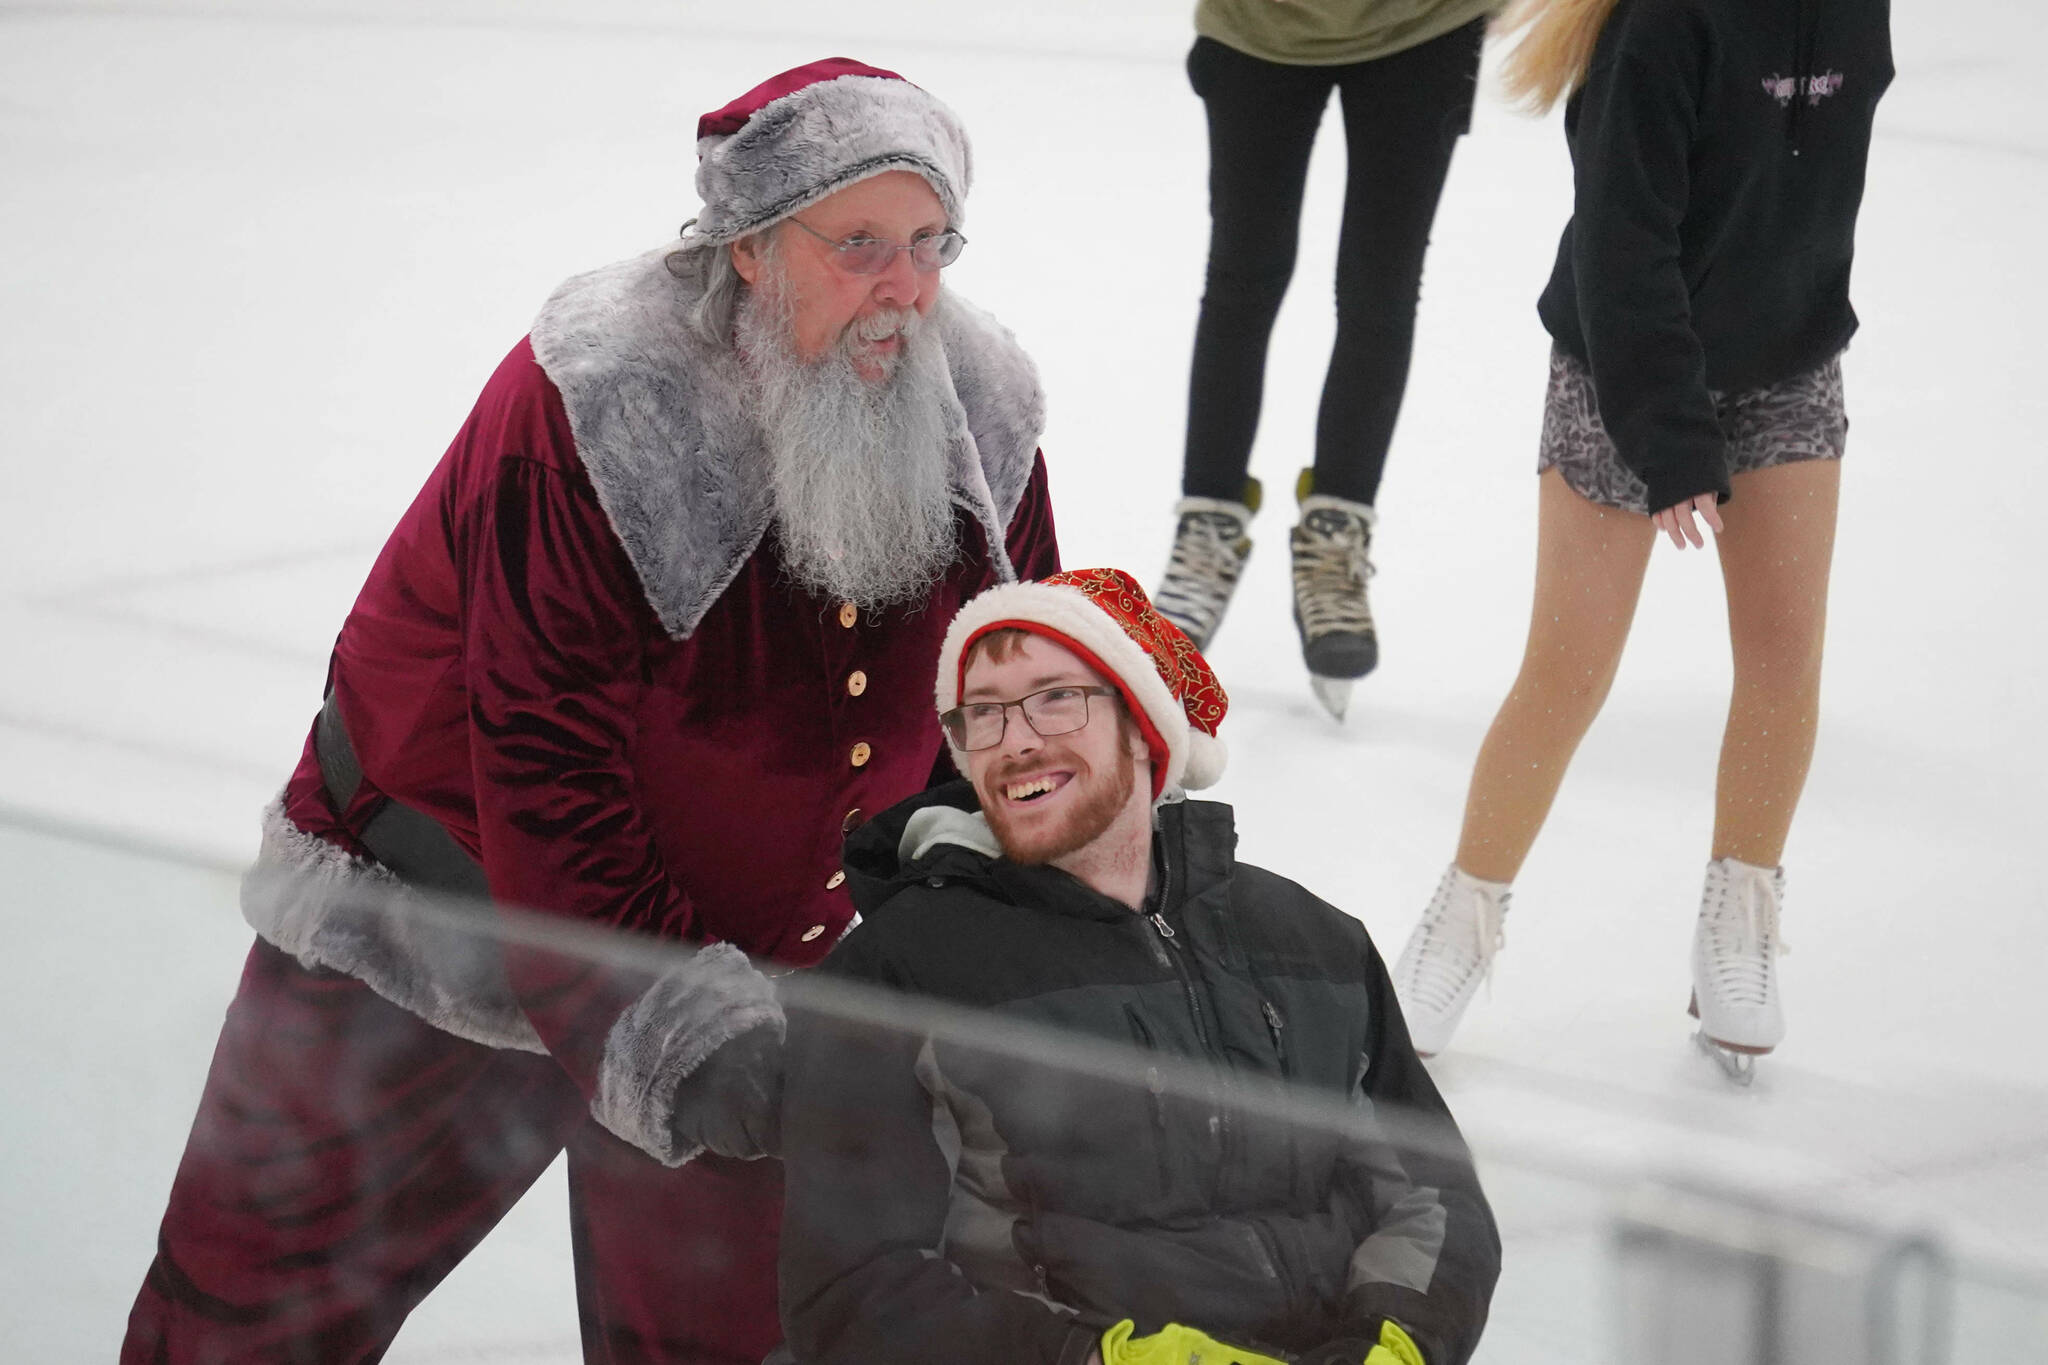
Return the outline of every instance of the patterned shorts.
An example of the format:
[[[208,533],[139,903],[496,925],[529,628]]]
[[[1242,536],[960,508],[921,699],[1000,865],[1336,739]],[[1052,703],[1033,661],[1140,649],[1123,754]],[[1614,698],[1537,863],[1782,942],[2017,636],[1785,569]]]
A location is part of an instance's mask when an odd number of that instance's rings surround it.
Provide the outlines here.
[[[1731,475],[1805,460],[1842,458],[1848,429],[1839,354],[1816,369],[1767,387],[1730,394],[1711,391],[1721,429],[1727,440]],[[1647,516],[1647,485],[1623,463],[1598,414],[1591,373],[1583,361],[1553,347],[1537,472],[1557,466],[1566,484],[1590,502]]]

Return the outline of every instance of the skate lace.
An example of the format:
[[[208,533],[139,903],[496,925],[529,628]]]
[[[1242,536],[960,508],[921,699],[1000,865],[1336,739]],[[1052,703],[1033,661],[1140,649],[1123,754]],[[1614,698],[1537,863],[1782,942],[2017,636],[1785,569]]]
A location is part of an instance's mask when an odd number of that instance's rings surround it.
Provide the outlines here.
[[[1363,633],[1373,631],[1373,621],[1363,585],[1376,572],[1368,557],[1369,530],[1363,517],[1327,506],[1308,512],[1293,532],[1292,541],[1296,601],[1304,635],[1310,640],[1332,632]]]
[[[1235,517],[1223,512],[1191,512],[1182,517],[1171,551],[1167,572],[1154,597],[1157,608],[1199,642],[1214,632],[1244,564],[1244,552],[1238,546],[1243,537],[1243,524]]]
[[[1710,868],[1709,884],[1704,898],[1708,969],[1715,994],[1726,1004],[1763,1006],[1770,995],[1770,967],[1773,957],[1790,951],[1780,932],[1780,891],[1775,879],[1768,884],[1746,878],[1742,887],[1734,886],[1725,869],[1716,864]]]
[[[1399,993],[1404,999],[1435,1012],[1448,1008],[1477,971],[1490,994],[1491,970],[1495,956],[1505,944],[1504,915],[1511,893],[1502,893],[1498,899],[1488,894],[1472,894],[1469,914],[1454,914],[1456,874],[1447,871],[1422,920],[1420,950],[1403,958],[1404,971]]]

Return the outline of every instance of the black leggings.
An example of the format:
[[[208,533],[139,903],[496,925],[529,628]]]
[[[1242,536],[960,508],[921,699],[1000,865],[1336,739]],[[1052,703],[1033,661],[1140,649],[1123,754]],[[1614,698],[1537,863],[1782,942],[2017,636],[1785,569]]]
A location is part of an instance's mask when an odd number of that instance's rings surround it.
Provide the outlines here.
[[[1485,23],[1484,19],[1383,59],[1338,66],[1296,66],[1265,62],[1203,36],[1187,59],[1191,83],[1206,105],[1210,144],[1211,244],[1192,364],[1183,491],[1186,495],[1241,500],[1261,406],[1268,338],[1294,268],[1301,203],[1312,144],[1332,87],[1340,91],[1349,162],[1336,277],[1337,332],[1319,410],[1314,466],[1316,491],[1370,504],[1376,495],[1408,374],[1422,267],[1430,229],[1456,142],[1470,123]]]

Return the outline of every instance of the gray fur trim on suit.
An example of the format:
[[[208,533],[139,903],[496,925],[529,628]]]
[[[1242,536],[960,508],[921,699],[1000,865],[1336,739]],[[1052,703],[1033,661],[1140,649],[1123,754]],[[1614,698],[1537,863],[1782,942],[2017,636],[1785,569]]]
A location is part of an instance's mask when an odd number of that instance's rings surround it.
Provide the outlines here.
[[[746,396],[752,387],[732,349],[708,345],[686,323],[695,288],[668,272],[664,248],[570,279],[549,299],[530,332],[534,354],[562,396],[581,460],[663,627],[675,640],[688,637],[758,545],[772,520],[765,448]],[[1006,530],[1028,483],[1046,413],[1036,369],[1008,330],[966,301],[947,293],[935,314],[956,394],[951,460],[953,496],[983,527],[999,577],[1015,579],[1004,548]]]
[[[859,181],[890,170],[906,170],[922,176],[938,195],[951,227],[960,228],[972,176],[971,147],[957,115],[932,95],[907,81],[883,77],[845,76],[807,86],[764,105],[736,133],[700,138],[696,186],[704,206],[694,232],[710,241],[729,241],[761,229]]]
[[[260,852],[241,884],[242,915],[259,936],[308,967],[335,970],[360,980],[383,998],[451,1034],[486,1046],[540,1053],[547,1051],[512,994],[495,935],[487,922],[471,933],[460,926],[464,914],[490,914],[487,907],[427,893],[406,884],[385,868],[300,829],[287,817],[280,799],[265,809]]]
[[[704,947],[653,985],[615,1022],[607,1039],[592,1113],[606,1129],[670,1166],[681,1165],[703,1149],[678,1143],[674,1125],[678,1087],[721,1046],[753,1028],[768,1026],[781,1038],[786,1024],[771,982],[752,966],[745,953],[727,942]]]
[[[291,821],[279,800],[266,809],[258,858],[241,883],[243,917],[260,936],[310,969],[329,969],[358,979],[383,998],[445,1032],[485,1046],[539,1053],[547,1050],[510,988],[489,906],[422,892],[384,868],[303,830]],[[614,1024],[606,1040],[592,1113],[607,1129],[671,1166],[690,1159],[696,1149],[679,1149],[669,1123],[679,1084],[722,1044],[752,1028],[768,1024],[781,1033],[784,1019],[771,985],[738,948],[722,943],[697,951],[656,980]],[[462,922],[469,914],[484,918],[472,930]]]

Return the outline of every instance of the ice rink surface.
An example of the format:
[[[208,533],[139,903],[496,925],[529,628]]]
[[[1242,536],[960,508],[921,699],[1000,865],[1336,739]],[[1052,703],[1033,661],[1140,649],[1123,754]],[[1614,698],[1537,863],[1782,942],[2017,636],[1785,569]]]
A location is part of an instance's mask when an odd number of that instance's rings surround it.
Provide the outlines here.
[[[958,108],[974,136],[978,177],[951,285],[1008,321],[1040,364],[1052,410],[1045,441],[1067,563],[1124,565],[1149,582],[1164,563],[1206,229],[1201,113],[1179,65],[1190,36],[1183,0],[726,5],[646,0],[168,0],[164,3],[0,5],[0,907],[7,951],[0,1123],[0,1355],[35,1361],[109,1360],[143,1269],[218,1023],[248,941],[232,892],[262,805],[292,766],[319,698],[326,650],[374,553],[496,364],[561,277],[659,244],[693,211],[694,119],[775,70],[837,52],[902,71]],[[1790,1039],[1741,1093],[1687,1046],[1686,963],[1730,666],[1712,556],[1658,549],[1627,661],[1523,876],[1497,977],[1436,1072],[1486,1166],[1510,1243],[1484,1363],[1582,1360],[1585,1322],[1603,1313],[1604,1201],[1643,1172],[1680,1172],[1788,1202],[1936,1228],[1971,1264],[2048,1276],[2048,903],[2039,850],[2048,805],[2044,564],[2043,224],[2048,222],[2048,17],[2025,0],[1954,0],[1895,13],[1896,82],[1879,115],[1853,293],[1865,324],[1845,363],[1851,419],[1819,753],[1787,858]],[[1525,120],[1486,98],[1454,165],[1430,255],[1413,376],[1380,506],[1375,597],[1385,659],[1338,726],[1310,700],[1287,611],[1284,491],[1305,462],[1331,328],[1329,284],[1344,156],[1333,117],[1316,154],[1297,279],[1277,330],[1255,469],[1273,492],[1246,583],[1211,656],[1231,694],[1232,771],[1214,795],[1237,806],[1244,851],[1357,914],[1391,956],[1450,858],[1472,756],[1519,659],[1534,554],[1534,457],[1547,345],[1532,309],[1569,207],[1569,170],[1557,122]],[[391,1361],[570,1361],[577,1352],[559,1171],[414,1316]]]

